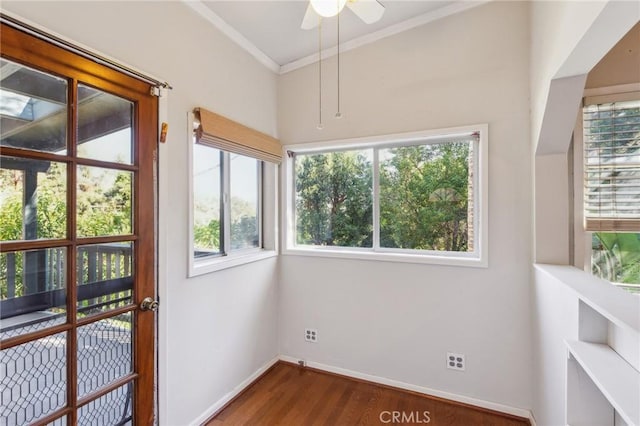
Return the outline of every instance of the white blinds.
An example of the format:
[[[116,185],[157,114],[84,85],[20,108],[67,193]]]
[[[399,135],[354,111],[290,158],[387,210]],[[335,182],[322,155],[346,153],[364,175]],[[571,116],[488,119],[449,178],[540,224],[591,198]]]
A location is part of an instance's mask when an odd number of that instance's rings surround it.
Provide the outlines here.
[[[586,105],[583,110],[584,146],[584,206],[586,231],[640,231],[640,100],[630,101]]]

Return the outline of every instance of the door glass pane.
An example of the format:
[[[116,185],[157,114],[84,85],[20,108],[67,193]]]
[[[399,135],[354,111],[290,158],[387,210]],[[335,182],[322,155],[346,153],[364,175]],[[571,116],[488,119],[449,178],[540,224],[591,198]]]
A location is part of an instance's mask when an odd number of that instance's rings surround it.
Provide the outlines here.
[[[78,414],[78,426],[121,425],[123,426],[132,424],[132,400],[134,384],[130,382],[99,398],[80,407]]]
[[[52,248],[36,250],[6,252],[0,254],[0,335],[2,339],[31,332],[66,322],[66,248]]]
[[[1,156],[0,161],[0,241],[32,240],[37,239],[60,239],[66,237],[67,220],[66,216],[67,212],[66,167],[65,163]]]
[[[230,158],[230,170],[231,234],[231,250],[259,247],[259,181],[258,177],[260,161],[244,156],[231,153]]]
[[[125,306],[132,303],[133,278],[132,273],[133,251],[133,243],[128,242],[79,246],[77,250],[77,295],[78,299],[77,303],[78,317],[83,317]]]
[[[0,81],[0,126],[1,132],[0,145],[32,150],[56,153],[62,155],[66,154],[67,98],[67,84],[66,80],[32,69],[8,60],[2,59],[0,63],[2,74]]]
[[[128,374],[132,371],[132,329],[131,312],[120,315],[77,328],[78,348],[78,398],[88,394],[111,382]]]
[[[2,350],[0,357],[0,424],[5,425],[20,425],[29,424],[66,405],[66,336],[64,332],[10,348]]]
[[[121,235],[128,235],[132,233],[132,193],[133,173],[131,172],[96,167],[78,166],[77,177],[77,236],[82,237]]]
[[[78,140],[77,153],[78,157],[128,164],[132,164],[132,115],[134,106],[132,102],[87,86],[78,84]]]
[[[193,145],[193,161],[194,215],[193,219],[194,227],[193,231],[194,239],[194,255],[196,259],[219,254],[221,250],[221,156],[220,150],[197,144]]]

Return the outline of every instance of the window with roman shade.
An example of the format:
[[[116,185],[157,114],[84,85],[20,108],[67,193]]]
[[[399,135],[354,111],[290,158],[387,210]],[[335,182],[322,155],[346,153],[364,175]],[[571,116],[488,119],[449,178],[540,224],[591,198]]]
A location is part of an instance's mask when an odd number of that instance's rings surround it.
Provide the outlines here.
[[[190,245],[189,276],[194,276],[262,259],[276,255],[276,215],[278,165],[281,161],[282,149],[277,139],[202,108],[196,108],[189,116],[189,125],[193,132],[189,146],[190,168],[189,180],[190,192]]]
[[[583,109],[584,151],[584,202],[585,230],[597,232],[640,232],[640,93],[624,95],[614,102],[601,102],[596,98],[585,98],[585,105]]]

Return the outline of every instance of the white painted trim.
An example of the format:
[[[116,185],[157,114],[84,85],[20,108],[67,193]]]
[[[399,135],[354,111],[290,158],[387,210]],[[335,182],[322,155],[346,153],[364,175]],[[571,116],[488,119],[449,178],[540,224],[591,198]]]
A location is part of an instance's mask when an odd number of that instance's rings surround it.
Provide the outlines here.
[[[344,43],[340,45],[340,53],[345,52],[374,42],[379,40],[452,15],[486,3],[490,0],[476,0],[474,1],[463,1],[457,2],[445,7],[420,15],[371,33],[356,38]],[[318,61],[318,54],[313,54],[280,66],[280,73],[281,75],[314,63]],[[326,59],[337,54],[337,47],[333,47],[322,51],[322,58]]]
[[[592,97],[597,96],[618,94],[622,93],[635,92],[640,92],[640,83],[631,83],[627,84],[587,89],[584,90],[584,97]]]
[[[488,124],[478,124],[451,128],[437,129],[386,135],[380,135],[329,141],[322,141],[283,146],[283,158],[282,169],[283,173],[282,228],[284,233],[282,253],[288,255],[331,257],[378,261],[434,264],[439,265],[486,268],[489,264],[488,178],[489,170],[488,164],[489,160],[488,155],[489,133]],[[427,143],[470,134],[479,131],[480,137],[474,147],[478,148],[475,164],[477,180],[474,190],[475,210],[474,215],[476,234],[475,234],[477,250],[472,253],[462,253],[392,249],[356,248],[301,246],[295,244],[295,195],[293,178],[294,160],[287,155],[288,151],[303,153],[325,152],[335,150],[365,148],[376,148],[407,145],[415,143]]]
[[[513,407],[493,402],[466,396],[420,386],[372,375],[319,363],[311,361],[306,361],[306,366],[316,369],[349,377],[362,380],[428,395],[446,399],[475,406],[521,417],[529,419],[533,418],[531,411],[527,409]],[[300,359],[289,356],[280,355],[279,359],[286,362],[297,364]]]
[[[169,355],[169,316],[171,299],[168,295],[169,291],[169,264],[168,260],[172,255],[168,241],[170,230],[170,226],[167,212],[171,210],[169,192],[169,177],[172,166],[170,160],[168,146],[171,142],[170,140],[165,143],[158,143],[157,176],[158,181],[157,192],[157,225],[158,229],[157,244],[157,295],[160,305],[156,319],[157,343],[156,359],[157,365],[157,374],[156,391],[158,395],[158,402],[156,424],[164,424],[168,417],[169,397],[169,374],[170,370]],[[166,89],[161,89],[161,96],[159,100],[159,126],[163,122],[169,122],[169,103]],[[168,139],[172,139],[171,132]]]
[[[275,73],[280,73],[280,66],[240,33],[226,22],[218,15],[210,9],[199,0],[181,0],[188,6],[208,21],[230,39],[251,55],[263,65]]]
[[[613,285],[607,281],[575,267],[567,265],[556,265],[535,263],[533,268],[565,285],[576,294],[578,298],[612,323],[635,333],[640,332],[640,298]]]
[[[255,58],[262,64],[272,71],[281,75],[313,63],[317,62],[319,55],[315,53],[283,65],[278,64],[239,32],[199,0],[181,0],[188,6],[208,21],[224,34]],[[340,52],[345,52],[374,42],[379,40],[411,29],[455,14],[489,2],[491,0],[469,0],[456,2],[450,5],[409,19],[382,29],[351,40],[341,45]],[[337,46],[322,51],[323,60],[337,54]]]
[[[190,421],[189,426],[197,426],[201,425],[213,415],[217,411],[243,391],[255,380],[280,360],[278,355],[259,368],[230,392],[217,401],[191,422]]]

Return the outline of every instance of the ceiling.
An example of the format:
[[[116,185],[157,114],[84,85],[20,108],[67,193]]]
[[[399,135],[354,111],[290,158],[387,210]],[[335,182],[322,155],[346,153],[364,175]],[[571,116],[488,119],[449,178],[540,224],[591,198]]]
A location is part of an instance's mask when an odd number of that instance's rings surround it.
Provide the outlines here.
[[[318,44],[319,38],[318,29],[302,30],[300,26],[308,4],[307,0],[288,1],[278,0],[249,1],[245,0],[227,1],[223,0],[200,0],[186,2],[190,6],[276,72],[286,72],[317,60]],[[483,1],[389,0],[379,0],[385,7],[385,12],[381,20],[373,24],[368,25],[363,22],[346,6],[340,16],[340,35],[341,51],[362,45],[386,36],[391,35],[483,3]],[[331,47],[335,51],[337,39],[337,17],[324,19],[322,26],[322,48],[327,50],[326,55],[332,54]]]

